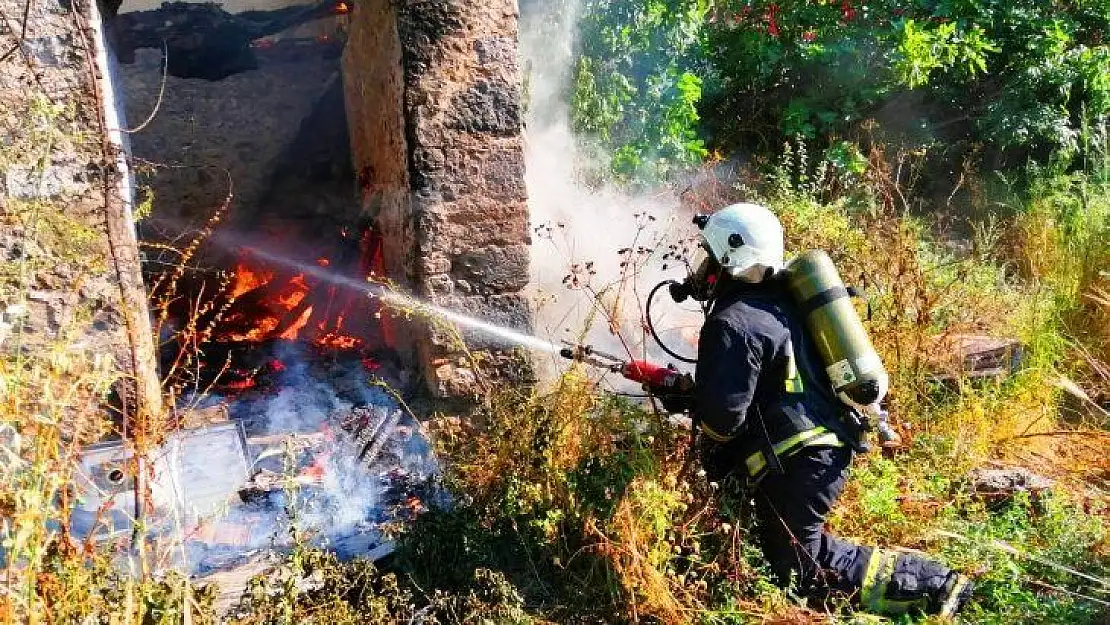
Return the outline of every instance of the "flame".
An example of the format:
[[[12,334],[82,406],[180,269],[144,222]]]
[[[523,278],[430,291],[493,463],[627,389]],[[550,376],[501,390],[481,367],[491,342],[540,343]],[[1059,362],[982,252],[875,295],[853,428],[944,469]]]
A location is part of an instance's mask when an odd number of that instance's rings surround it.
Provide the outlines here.
[[[288,340],[296,340],[301,329],[302,329],[308,324],[313,312],[313,307],[310,306],[306,308],[297,320],[287,329],[278,336],[279,339]]]
[[[314,340],[314,344],[319,347],[343,350],[349,350],[359,348],[364,344],[363,340],[357,337],[343,334],[334,331],[325,333]]]
[[[304,274],[299,274],[290,279],[289,283],[277,297],[277,302],[288,311],[292,311],[302,302],[309,291],[309,287],[305,281]]]
[[[277,317],[271,316],[266,316],[254,321],[254,326],[244,332],[234,332],[223,338],[233,342],[259,342],[265,340],[277,327],[280,321]]]
[[[338,15],[343,15],[349,13],[350,9],[349,5],[345,2],[341,1],[335,4],[333,8],[333,12]]]
[[[271,281],[274,276],[273,272],[261,271],[257,271],[249,267],[244,261],[240,261],[235,270],[233,283],[230,288],[229,296],[234,299],[239,297],[264,285]]]
[[[228,307],[222,319],[223,327],[216,334],[216,341],[228,343],[258,343],[277,340],[302,340],[320,349],[332,351],[356,352],[368,371],[377,368],[379,364],[368,358],[367,323],[374,323],[376,311],[361,293],[341,288],[305,273],[286,273],[282,267],[270,265],[247,253],[243,253],[235,264],[224,294]],[[367,277],[382,266],[380,234],[370,230],[358,233],[343,228],[341,235],[350,246],[357,239],[360,253],[358,266],[352,267],[335,262],[328,256],[321,255],[312,259],[316,265],[337,272],[350,271]],[[284,369],[284,364],[275,360],[260,368],[262,376],[278,373]],[[254,386],[253,381],[240,380],[231,385],[246,388]],[[386,344],[393,344],[386,335]]]
[[[253,388],[258,384],[253,376],[251,377],[247,377],[237,380],[232,380],[223,385],[224,388],[230,390],[245,390]]]

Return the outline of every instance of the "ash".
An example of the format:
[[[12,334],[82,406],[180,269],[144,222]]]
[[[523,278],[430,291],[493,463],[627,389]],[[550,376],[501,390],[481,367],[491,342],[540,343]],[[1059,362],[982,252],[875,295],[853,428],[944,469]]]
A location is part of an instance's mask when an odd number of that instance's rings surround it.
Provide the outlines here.
[[[343,558],[362,557],[377,559],[393,551],[383,528],[412,520],[430,505],[448,505],[438,484],[439,468],[419,423],[407,414],[392,389],[403,388],[406,381],[388,354],[374,354],[359,350],[329,351],[305,344],[284,342],[267,347],[283,365],[267,371],[265,381],[235,398],[209,396],[194,405],[194,412],[220,406],[228,419],[175,432],[150,458],[152,515],[146,520],[156,552],[164,554],[165,566],[202,576],[246,564],[270,552],[304,544],[331,549]],[[72,516],[75,533],[98,542],[119,541],[131,532],[134,486],[129,453],[119,442],[91,447],[82,454],[80,503]]]
[[[203,532],[188,544],[189,568],[199,574],[231,566],[265,548],[289,548],[297,540],[334,550],[340,557],[379,557],[391,551],[391,545],[382,535],[383,525],[411,520],[431,503],[444,503],[435,485],[439,469],[418,423],[406,412],[394,393],[406,382],[392,363],[345,352],[328,353],[300,344],[281,344],[277,357],[287,365],[259,391],[239,398],[228,406],[231,420],[242,423],[249,466],[246,481],[238,488],[225,513],[207,523],[215,531]]]

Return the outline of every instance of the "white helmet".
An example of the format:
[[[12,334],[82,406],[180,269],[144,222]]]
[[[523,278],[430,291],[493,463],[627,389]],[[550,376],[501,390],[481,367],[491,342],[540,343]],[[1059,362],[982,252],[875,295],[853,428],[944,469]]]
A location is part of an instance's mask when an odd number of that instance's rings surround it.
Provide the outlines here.
[[[695,217],[694,222],[700,227],[705,247],[726,273],[735,278],[749,282],[760,282],[766,277],[769,269],[772,273],[780,271],[784,264],[784,243],[782,226],[774,213],[764,206],[747,203],[738,203],[726,207],[709,216]]]

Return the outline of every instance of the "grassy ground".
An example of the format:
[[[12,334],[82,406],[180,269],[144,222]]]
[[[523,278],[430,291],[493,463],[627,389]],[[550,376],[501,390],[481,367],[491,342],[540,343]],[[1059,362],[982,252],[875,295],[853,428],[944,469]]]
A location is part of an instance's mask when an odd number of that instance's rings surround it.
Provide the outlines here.
[[[991,195],[996,212],[958,243],[939,236],[936,217],[900,202],[902,193],[879,166],[841,192],[790,156],[773,175],[743,193],[764,198],[783,216],[791,249],[830,249],[846,278],[861,277],[870,297],[870,329],[892,375],[892,416],[906,443],[897,452],[858,458],[849,487],[830,521],[834,531],[865,543],[925,550],[979,578],[979,593],[966,614],[973,623],[1101,623],[1108,615],[1100,601],[1110,600],[1106,585],[1060,570],[1061,565],[1103,579],[1110,576],[1106,483],[1110,462],[1110,374],[1110,188],[1105,171],[1047,178],[1029,192]],[[341,563],[318,551],[295,549],[274,571],[256,580],[231,618],[241,623],[306,622],[351,623],[776,623],[849,622],[853,617],[799,605],[769,583],[743,508],[721,494],[732,486],[705,483],[687,456],[688,434],[652,410],[600,391],[591,371],[572,369],[545,391],[502,390],[469,418],[442,416],[430,422],[457,501],[451,509],[430,511],[411,527],[399,529],[400,550],[382,572],[363,562]],[[175,576],[135,578],[117,573],[120,555],[69,541],[64,521],[76,449],[108,426],[98,406],[115,374],[103,364],[60,345],[56,351],[0,363],[4,400],[0,420],[0,514],[7,569],[0,585],[0,622],[212,623],[211,593]],[[1019,338],[1027,349],[1023,371],[1000,381],[931,382],[930,372],[951,368],[945,341],[962,332]],[[992,462],[1027,466],[1058,481],[1051,494],[988,503],[971,495],[967,471]]]

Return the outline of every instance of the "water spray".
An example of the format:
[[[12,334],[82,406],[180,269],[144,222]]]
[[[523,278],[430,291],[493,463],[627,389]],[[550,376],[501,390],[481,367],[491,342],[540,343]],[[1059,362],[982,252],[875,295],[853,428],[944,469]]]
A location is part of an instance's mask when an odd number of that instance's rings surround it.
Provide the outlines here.
[[[410,308],[465,327],[488,336],[499,338],[516,345],[542,352],[558,354],[561,348],[553,342],[510,328],[496,324],[438,306],[413,296],[401,293],[380,284],[363,282],[349,277],[333,273],[313,264],[303,263],[265,250],[255,246],[242,248],[259,258],[273,263],[282,265],[332,284],[357,291],[399,307]]]

